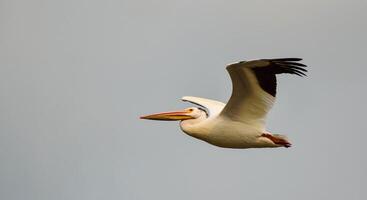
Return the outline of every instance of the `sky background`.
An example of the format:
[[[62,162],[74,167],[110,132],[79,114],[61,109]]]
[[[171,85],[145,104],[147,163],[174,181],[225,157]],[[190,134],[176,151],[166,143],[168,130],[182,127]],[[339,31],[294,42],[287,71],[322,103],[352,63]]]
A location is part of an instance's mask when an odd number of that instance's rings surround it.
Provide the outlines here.
[[[137,0],[0,0],[0,200],[89,200],[112,199],[134,200],[149,199],[169,199],[186,200],[190,199],[231,200],[256,199],[307,200],[311,199],[356,200],[367,199],[367,167],[365,122],[367,110],[366,101],[367,5],[365,0],[342,1],[338,0],[281,0],[277,1],[253,0],[222,1],[214,0],[163,0],[159,1]],[[139,115],[184,108],[192,105],[179,101],[182,96],[188,95],[210,98],[226,102],[231,93],[231,83],[225,68],[226,64],[242,60],[279,57],[302,57],[309,70],[307,79],[285,74],[278,78],[278,99],[268,118],[268,129],[275,133],[287,134],[293,143],[293,148],[235,150],[218,148],[183,134],[179,129],[177,122],[139,121]]]

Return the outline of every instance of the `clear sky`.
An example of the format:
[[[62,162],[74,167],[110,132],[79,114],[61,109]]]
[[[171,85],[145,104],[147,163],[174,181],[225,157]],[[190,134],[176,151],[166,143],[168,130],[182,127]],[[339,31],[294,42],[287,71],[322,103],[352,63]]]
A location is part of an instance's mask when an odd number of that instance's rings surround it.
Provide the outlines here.
[[[145,0],[31,0],[0,0],[0,200],[98,200],[102,199],[151,200],[173,199],[177,200],[200,199],[220,200],[267,199],[296,200],[323,199],[343,200],[347,199],[360,200],[367,199],[367,168],[365,120],[366,116],[367,23],[367,1],[313,0],[239,0],[235,1],[197,0],[180,1],[176,0],[149,1]],[[177,122],[139,121],[139,115],[188,107],[190,104],[179,101],[182,96],[189,95],[215,99],[226,102],[231,92],[231,83],[225,68],[225,64],[243,60],[279,57],[302,57],[309,68],[307,79],[284,74],[278,80],[278,99],[268,118],[268,130],[288,135],[293,144],[292,148],[236,150],[218,148],[183,134],[179,129]]]

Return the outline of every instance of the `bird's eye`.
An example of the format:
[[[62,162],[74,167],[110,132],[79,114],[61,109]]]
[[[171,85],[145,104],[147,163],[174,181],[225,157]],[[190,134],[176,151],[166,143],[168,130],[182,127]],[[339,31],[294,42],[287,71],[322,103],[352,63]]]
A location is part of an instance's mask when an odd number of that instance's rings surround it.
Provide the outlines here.
[[[192,112],[195,110],[191,108],[190,107],[189,111]]]

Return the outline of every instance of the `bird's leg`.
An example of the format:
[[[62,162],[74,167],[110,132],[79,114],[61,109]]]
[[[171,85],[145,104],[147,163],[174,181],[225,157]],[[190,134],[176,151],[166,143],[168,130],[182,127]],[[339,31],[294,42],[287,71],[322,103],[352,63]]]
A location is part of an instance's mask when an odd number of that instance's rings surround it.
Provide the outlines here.
[[[291,147],[291,143],[284,138],[280,136],[275,135],[268,133],[264,133],[260,136],[263,137],[265,137],[271,140],[273,143],[286,147],[286,148]]]

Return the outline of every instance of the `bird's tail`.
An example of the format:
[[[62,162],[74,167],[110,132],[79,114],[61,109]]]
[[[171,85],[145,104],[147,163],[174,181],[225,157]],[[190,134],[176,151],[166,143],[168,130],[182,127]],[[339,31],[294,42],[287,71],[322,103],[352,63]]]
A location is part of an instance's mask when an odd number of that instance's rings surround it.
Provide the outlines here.
[[[291,144],[288,139],[287,136],[278,134],[273,134],[265,133],[261,135],[265,137],[266,137],[276,144],[279,145],[286,147],[286,148],[291,147]]]
[[[292,144],[290,142],[287,136],[279,134],[273,134],[273,136],[277,139],[277,143],[275,143],[283,146],[287,148],[290,147],[291,147]]]

